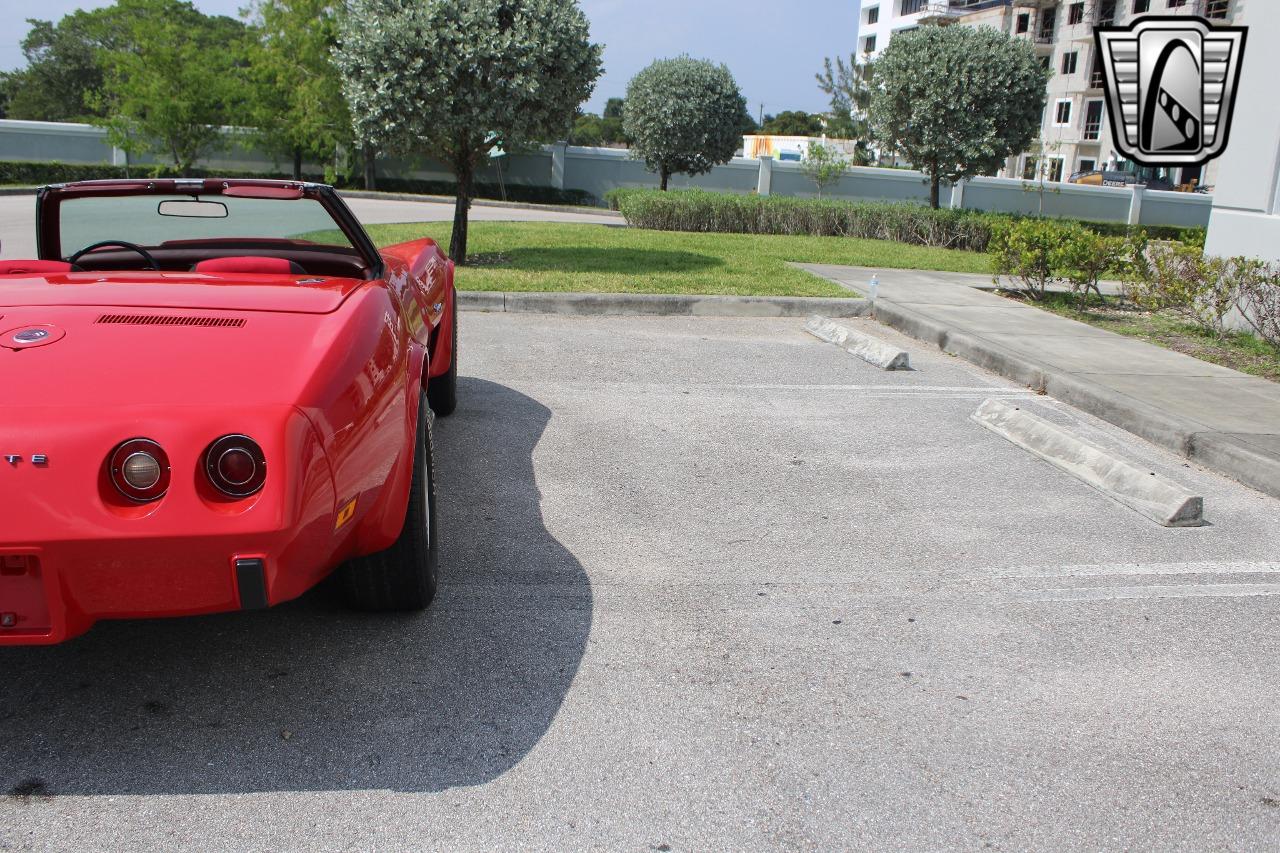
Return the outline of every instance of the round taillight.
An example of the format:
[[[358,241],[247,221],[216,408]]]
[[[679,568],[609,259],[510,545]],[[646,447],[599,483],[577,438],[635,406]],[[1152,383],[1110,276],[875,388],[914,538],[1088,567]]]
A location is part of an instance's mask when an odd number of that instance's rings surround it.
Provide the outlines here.
[[[266,460],[260,446],[247,436],[236,434],[220,437],[205,450],[204,463],[206,475],[213,486],[227,496],[238,498],[251,496],[262,489],[266,478]]]
[[[152,502],[164,496],[170,484],[171,474],[169,459],[159,444],[152,440],[143,438],[136,438],[125,441],[116,447],[109,458],[108,464],[112,482],[118,491],[129,500],[140,503]]]

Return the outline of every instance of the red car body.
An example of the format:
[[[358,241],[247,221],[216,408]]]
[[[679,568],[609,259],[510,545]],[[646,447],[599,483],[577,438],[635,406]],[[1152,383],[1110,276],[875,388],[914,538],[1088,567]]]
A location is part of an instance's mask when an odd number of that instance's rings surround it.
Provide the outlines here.
[[[274,605],[300,596],[346,561],[390,549],[405,528],[424,388],[456,373],[453,265],[433,241],[425,239],[377,250],[332,188],[309,184],[240,180],[156,181],[87,182],[43,188],[37,200],[40,261],[0,262],[0,645],[57,643],[86,631],[98,619],[193,615]],[[67,247],[59,246],[58,213],[72,201],[147,197],[215,199],[304,200],[323,207],[346,237],[341,249],[293,239],[245,237],[165,242],[143,248],[161,270],[143,269],[135,251],[100,247],[77,259],[81,271],[66,271]],[[111,454],[123,442],[142,437],[159,445],[167,457],[169,480],[163,498],[139,503],[117,489]],[[205,455],[222,436],[251,436],[261,451],[265,482],[247,498],[224,494],[210,483]]]

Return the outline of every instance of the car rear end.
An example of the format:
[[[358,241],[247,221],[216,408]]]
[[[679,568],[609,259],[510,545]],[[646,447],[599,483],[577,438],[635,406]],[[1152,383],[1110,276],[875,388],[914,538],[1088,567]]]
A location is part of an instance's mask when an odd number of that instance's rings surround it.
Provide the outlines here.
[[[221,306],[191,309],[83,304],[0,305],[0,406],[7,414],[0,429],[0,644],[55,643],[85,631],[96,619],[208,613],[271,605],[298,596],[324,577],[341,557],[344,530],[335,528],[334,480],[313,413],[298,401],[306,389],[314,389],[344,325],[336,300],[331,312],[247,311]],[[38,303],[70,300],[75,287],[84,287],[76,301],[93,303],[103,291],[128,287],[121,277],[74,274],[45,283],[57,293],[40,301],[38,282],[29,278],[11,288]],[[133,281],[137,301],[145,301],[146,281]]]

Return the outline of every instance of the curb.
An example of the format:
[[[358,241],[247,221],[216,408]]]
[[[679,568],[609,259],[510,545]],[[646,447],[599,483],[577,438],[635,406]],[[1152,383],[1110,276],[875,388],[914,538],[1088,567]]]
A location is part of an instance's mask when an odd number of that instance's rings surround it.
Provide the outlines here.
[[[909,353],[898,349],[880,340],[840,325],[825,317],[815,314],[810,317],[805,326],[805,331],[819,339],[832,344],[874,366],[887,371],[911,369]]]
[[[1074,436],[1046,420],[1021,408],[993,399],[987,399],[970,418],[975,422],[1119,502],[1165,527],[1203,527],[1203,499],[1174,482],[1143,469]]]
[[[561,205],[520,202],[510,202],[487,199],[471,199],[472,206],[566,213],[575,213],[615,218],[624,222],[621,214],[603,207],[588,207],[576,205]],[[455,205],[456,197],[452,196],[419,194],[399,192],[387,192],[360,190],[347,190],[339,189],[338,194],[344,198],[375,200],[406,201]]]
[[[0,196],[10,196],[35,195],[37,191],[38,187],[32,186],[30,187],[0,187]]]
[[[620,293],[616,294],[459,291],[459,309],[484,312],[533,313],[582,316],[600,315],[740,317],[806,317],[816,312],[838,317],[863,316],[869,311],[867,300],[834,298],[716,296]]]
[[[948,326],[895,303],[878,300],[874,312],[875,319],[903,333],[935,345],[940,349],[1021,384],[1044,391],[1048,395],[1271,496],[1280,498],[1280,459],[1248,444],[1247,440],[1206,430],[1201,425],[1176,416],[1095,383],[1084,380],[980,338],[953,330]]]

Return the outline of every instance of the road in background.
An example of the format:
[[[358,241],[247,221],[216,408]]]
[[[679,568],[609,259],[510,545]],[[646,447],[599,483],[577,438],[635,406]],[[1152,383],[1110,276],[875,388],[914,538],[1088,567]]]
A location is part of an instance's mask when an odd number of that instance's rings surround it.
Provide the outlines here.
[[[437,424],[443,584],[436,607],[423,617],[348,613],[323,590],[268,612],[183,620],[105,623],[65,647],[0,649],[0,793],[0,848],[35,849],[674,849],[1276,849],[1280,844],[1280,631],[1279,502],[1179,460],[1118,430],[866,321],[849,322],[911,350],[915,372],[884,373],[802,333],[802,321],[462,314],[460,410]],[[1210,527],[1165,530],[968,420],[989,396],[1012,401],[1204,494]]]

